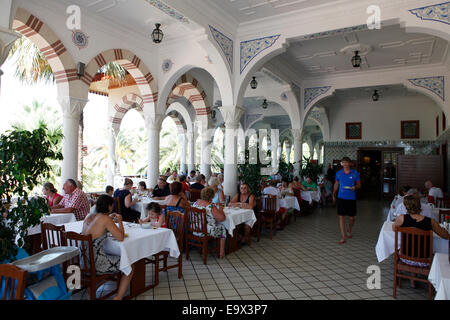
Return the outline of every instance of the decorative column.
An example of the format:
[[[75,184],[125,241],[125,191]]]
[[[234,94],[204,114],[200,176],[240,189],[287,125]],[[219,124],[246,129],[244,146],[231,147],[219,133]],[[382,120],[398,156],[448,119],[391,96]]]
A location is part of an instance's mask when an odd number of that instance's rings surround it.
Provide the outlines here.
[[[201,139],[202,143],[201,148],[201,163],[200,172],[205,175],[206,179],[207,182],[211,174],[211,147],[212,147],[210,130],[209,130],[207,122],[198,122],[198,125],[200,129],[201,135]]]
[[[193,131],[188,131],[187,134],[187,138],[189,153],[188,169],[189,173],[195,170],[195,145],[196,137],[195,130],[193,127]]]
[[[271,141],[270,145],[269,150],[271,150],[271,160],[272,174],[274,174],[278,173],[279,169],[279,156],[280,152],[279,133],[278,129],[271,129],[271,136],[270,141]]]
[[[287,141],[286,144],[286,158],[287,156],[286,163],[289,164],[290,162],[291,156],[291,152],[292,148],[290,142]]]
[[[224,150],[225,148],[224,165],[224,191],[225,195],[233,197],[237,192],[237,144],[239,121],[242,116],[245,112],[244,108],[237,106],[224,106],[219,108],[225,122],[225,143]]]
[[[66,96],[62,97],[57,97],[63,112],[63,135],[64,135],[62,148],[63,158],[61,172],[61,187],[68,178],[77,180],[78,176],[78,154],[80,150],[79,141],[79,123],[81,114],[88,101],[87,99]]]
[[[179,142],[181,147],[180,160],[180,171],[183,175],[186,171],[187,167],[186,163],[187,149],[187,138],[185,133],[183,131],[183,133],[179,135]]]
[[[116,174],[118,170],[118,165],[116,155],[116,140],[119,132],[112,127],[110,127],[108,131],[108,152],[107,175],[107,184],[112,186],[115,187],[114,184],[114,179]]]
[[[302,154],[302,137],[303,139],[302,129],[292,129],[292,132],[294,140],[294,176],[299,175],[299,172],[301,168]]]
[[[20,34],[14,31],[5,28],[1,26],[0,27],[0,67],[5,62],[14,43],[20,36]],[[0,68],[0,94],[1,92],[1,77],[3,74],[3,72]]]
[[[148,131],[148,163],[147,180],[147,184],[151,189],[156,185],[160,174],[159,171],[159,162],[160,140],[160,134],[162,123],[164,119],[164,115],[157,114],[153,117],[148,117],[145,119],[146,127]]]

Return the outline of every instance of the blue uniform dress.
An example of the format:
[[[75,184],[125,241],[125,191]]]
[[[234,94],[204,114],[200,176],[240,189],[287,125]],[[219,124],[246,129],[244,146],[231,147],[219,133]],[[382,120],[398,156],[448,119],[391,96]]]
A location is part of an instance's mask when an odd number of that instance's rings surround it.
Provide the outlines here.
[[[359,173],[351,169],[349,173],[345,173],[344,170],[340,170],[336,175],[336,181],[339,182],[339,189],[337,199],[337,205],[338,215],[345,216],[345,215],[352,216],[356,216],[356,191],[350,189],[356,186],[358,181],[360,181]]]

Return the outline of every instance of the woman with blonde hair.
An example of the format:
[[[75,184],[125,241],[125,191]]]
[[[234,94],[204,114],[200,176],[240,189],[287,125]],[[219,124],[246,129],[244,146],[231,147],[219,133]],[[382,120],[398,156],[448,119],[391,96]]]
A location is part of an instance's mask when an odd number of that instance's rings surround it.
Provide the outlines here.
[[[223,191],[224,190],[219,189],[220,182],[218,178],[216,177],[211,177],[208,182],[208,186],[212,188],[215,192],[214,196],[212,200],[212,203],[224,203],[225,201],[225,197]]]
[[[49,207],[55,206],[59,204],[63,197],[59,194],[57,192],[53,184],[48,182],[43,185],[42,193],[45,195],[48,202]]]

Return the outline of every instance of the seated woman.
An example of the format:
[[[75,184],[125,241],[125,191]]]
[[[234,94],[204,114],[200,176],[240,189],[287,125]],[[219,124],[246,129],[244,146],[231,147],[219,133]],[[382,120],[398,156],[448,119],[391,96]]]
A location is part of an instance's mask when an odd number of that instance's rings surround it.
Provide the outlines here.
[[[185,213],[185,208],[190,207],[190,204],[185,195],[182,191],[182,184],[179,182],[174,181],[169,187],[170,191],[170,195],[166,197],[164,204],[167,206],[167,210],[170,211],[179,211],[183,213]]]
[[[222,208],[217,207],[216,205],[212,204],[212,200],[214,196],[215,192],[212,188],[207,187],[201,190],[201,199],[197,200],[193,205],[193,207],[201,209],[206,209],[207,227],[207,231],[209,236],[220,239],[220,249],[219,258],[223,258],[225,255],[225,244],[227,231],[224,225],[219,222],[225,221],[226,217]]]
[[[130,192],[133,186],[133,181],[127,177],[124,182],[124,187],[121,189],[117,189],[114,193],[114,197],[119,199],[121,210],[122,216],[125,221],[130,221],[134,222],[138,220],[141,214],[137,211],[132,209],[132,206],[135,205],[139,198],[132,200],[132,196]]]
[[[146,209],[148,214],[146,218],[144,219],[139,219],[139,224],[148,223],[148,222],[153,223],[154,227],[161,228],[159,227],[166,228],[167,228],[167,224],[166,224],[164,215],[161,214],[161,208],[159,204],[155,202],[152,202],[147,205]]]
[[[119,241],[123,241],[125,236],[124,228],[121,216],[115,213],[111,214],[114,203],[113,198],[107,195],[101,195],[96,202],[96,213],[88,215],[84,220],[82,232],[83,235],[92,235],[93,243],[95,267],[97,274],[115,273],[120,271],[120,257],[106,254],[104,250],[104,243],[107,238],[107,232],[110,232],[115,239]],[[120,281],[117,294],[114,298],[114,300],[121,300],[126,292],[134,273],[134,267],[132,264],[132,271],[128,276],[123,274]],[[115,224],[118,223],[119,227]]]
[[[412,227],[427,231],[432,230],[438,235],[442,238],[446,239],[450,239],[449,233],[444,229],[434,220],[428,217],[421,215],[421,206],[420,199],[413,195],[407,195],[404,199],[404,204],[408,213],[404,215],[399,215],[395,221],[392,226],[393,232],[398,227]],[[402,262],[409,265],[421,267],[430,267],[426,264],[412,261],[404,259],[401,259]],[[411,281],[412,288],[415,286],[413,281]]]
[[[241,182],[240,186],[240,190],[238,194],[236,194],[230,202],[229,207],[236,207],[246,209],[250,209],[254,210],[256,204],[256,200],[254,195],[250,191],[250,186],[245,182]],[[241,244],[244,244],[246,239],[250,238],[251,228],[246,223],[244,229],[245,234],[241,241]]]
[[[211,177],[208,182],[209,187],[211,187],[215,192],[215,194],[211,202],[216,204],[219,203],[223,203],[225,202],[225,198],[223,190],[219,189],[220,182],[218,178],[216,177]]]
[[[297,176],[295,176],[292,183],[290,185],[291,188],[296,188],[301,190],[302,191],[306,191],[305,187],[303,185],[300,181],[299,177]]]
[[[148,190],[145,182],[144,181],[140,181],[138,184],[137,194],[141,196],[148,196],[149,194],[149,190]]]
[[[279,189],[280,189],[281,194],[283,197],[286,196],[294,196],[294,193],[292,189],[289,185],[289,183],[287,179],[283,179],[282,182],[282,184]]]
[[[182,183],[182,193],[186,194],[185,193],[187,190],[188,192],[190,188],[190,184],[187,182],[186,181],[186,177],[185,175],[181,175],[179,178],[180,180],[181,185]]]
[[[45,195],[48,202],[49,207],[55,206],[59,204],[63,197],[59,194],[58,195],[57,191],[52,183],[44,183],[42,191],[44,195]]]

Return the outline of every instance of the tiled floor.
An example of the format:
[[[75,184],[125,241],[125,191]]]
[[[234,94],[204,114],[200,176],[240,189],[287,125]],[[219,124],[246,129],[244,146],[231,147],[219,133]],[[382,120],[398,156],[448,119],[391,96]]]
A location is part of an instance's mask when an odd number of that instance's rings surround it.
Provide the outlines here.
[[[379,264],[376,259],[375,248],[381,226],[386,219],[388,203],[376,201],[358,201],[358,213],[352,239],[342,246],[338,244],[339,236],[338,218],[334,208],[316,209],[312,215],[299,218],[287,226],[284,230],[277,233],[273,240],[269,240],[267,232],[263,233],[259,243],[254,240],[251,246],[247,246],[221,260],[216,259],[211,253],[208,257],[208,264],[204,266],[199,251],[193,249],[190,261],[183,260],[183,279],[177,279],[177,270],[173,269],[166,273],[161,273],[159,286],[139,296],[136,300],[205,299],[217,300],[226,299],[238,300],[277,299],[311,299],[315,300],[326,299],[332,300],[347,299],[392,299],[393,273],[393,256]],[[427,287],[423,284],[418,284],[416,289],[410,288],[409,280],[403,280],[401,289],[397,290],[397,299],[427,299]],[[369,265],[378,265],[381,269],[381,289],[369,290],[366,283],[369,276],[366,272]],[[81,292],[72,299],[86,299],[88,294]],[[98,294],[114,285],[107,284]]]

